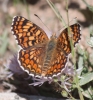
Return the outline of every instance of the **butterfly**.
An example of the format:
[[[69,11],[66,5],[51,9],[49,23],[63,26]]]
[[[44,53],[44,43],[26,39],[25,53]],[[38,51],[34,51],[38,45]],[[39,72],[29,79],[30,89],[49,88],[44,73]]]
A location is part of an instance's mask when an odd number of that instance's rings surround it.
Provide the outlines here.
[[[30,75],[35,77],[39,77],[50,78],[54,77],[60,74],[63,70],[67,64],[68,60],[68,55],[71,53],[70,38],[68,34],[68,29],[66,28],[62,31],[58,37],[55,37],[57,36],[53,34],[49,39],[47,35],[44,31],[43,29],[42,29],[38,26],[32,22],[21,16],[15,16],[13,19],[12,25],[11,26],[11,30],[16,39],[16,40],[18,44],[21,48],[19,52],[18,53],[18,60],[20,67]],[[78,23],[72,24],[74,25],[69,26],[70,32],[71,33],[74,47],[79,41],[81,39],[80,26]]]

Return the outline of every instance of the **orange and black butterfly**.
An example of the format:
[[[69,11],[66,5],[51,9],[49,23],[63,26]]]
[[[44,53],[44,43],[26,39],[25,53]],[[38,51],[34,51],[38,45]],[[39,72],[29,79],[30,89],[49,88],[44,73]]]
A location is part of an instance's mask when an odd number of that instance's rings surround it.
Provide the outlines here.
[[[49,39],[46,33],[38,26],[25,18],[21,16],[15,16],[12,23],[11,30],[13,34],[16,38],[18,44],[21,48],[18,54],[18,61],[22,69],[24,70],[30,75],[37,77],[43,77],[50,78],[58,75],[62,72],[66,65],[68,60],[68,56],[71,52],[70,39],[68,35],[68,30],[67,28],[63,30],[60,34],[58,38],[57,39],[55,35],[52,35]],[[72,38],[74,46],[78,43],[81,38],[79,37],[81,36],[80,31],[80,25],[76,23],[70,26],[70,30],[72,35]]]

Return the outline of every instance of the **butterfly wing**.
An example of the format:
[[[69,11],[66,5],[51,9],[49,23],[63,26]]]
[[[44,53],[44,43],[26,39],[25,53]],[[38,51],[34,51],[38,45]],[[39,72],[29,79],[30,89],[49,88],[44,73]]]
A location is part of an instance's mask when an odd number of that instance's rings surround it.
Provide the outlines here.
[[[51,62],[50,66],[48,68],[46,75],[48,77],[53,77],[58,75],[62,72],[66,65],[68,60],[68,57],[66,56],[65,55],[62,51],[57,51],[56,49],[56,51]]]
[[[57,47],[63,51],[65,55],[67,55],[71,53],[71,48],[70,41],[70,37],[68,35],[68,29],[66,28],[67,29],[63,30],[58,38],[57,45]],[[81,39],[80,36],[81,38],[80,29],[80,25],[76,23],[76,24],[70,26],[70,34],[71,32],[70,36],[71,35],[74,47],[75,47],[75,46],[79,41]]]
[[[46,48],[44,47],[34,48],[34,47],[31,49],[24,50],[22,49],[20,50],[18,58],[19,64],[20,64],[22,69],[26,71],[29,75],[34,76],[38,76],[39,78],[42,74],[42,68],[44,60]]]
[[[18,45],[19,45],[24,49],[25,49],[32,46],[39,44],[41,44],[48,40],[48,38],[45,32],[39,27],[35,24],[25,18],[21,16],[15,16],[13,19],[12,25],[11,26],[11,30],[14,35],[15,36],[18,43]]]

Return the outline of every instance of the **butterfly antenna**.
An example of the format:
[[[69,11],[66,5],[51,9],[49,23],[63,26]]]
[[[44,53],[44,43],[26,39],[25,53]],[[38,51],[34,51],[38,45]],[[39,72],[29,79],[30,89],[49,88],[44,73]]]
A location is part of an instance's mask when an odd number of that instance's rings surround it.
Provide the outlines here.
[[[41,22],[45,25],[47,29],[51,32],[51,31],[44,23],[37,14],[33,14],[38,18],[39,18]]]

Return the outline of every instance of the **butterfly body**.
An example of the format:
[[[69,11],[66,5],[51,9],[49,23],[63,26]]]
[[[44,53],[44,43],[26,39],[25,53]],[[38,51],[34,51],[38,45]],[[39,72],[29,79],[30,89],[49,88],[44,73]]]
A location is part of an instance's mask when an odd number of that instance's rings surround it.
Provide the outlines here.
[[[49,41],[46,47],[46,51],[44,60],[42,70],[45,70],[45,68],[47,72],[48,67],[51,66],[51,63],[54,57],[56,49],[56,46],[57,42],[55,37],[53,35],[52,37]]]
[[[13,19],[13,24],[12,22],[11,30],[13,34],[16,38],[18,44],[21,48],[18,54],[18,60],[20,67],[30,75],[32,76],[39,77],[51,78],[60,74],[62,74],[61,73],[67,64],[68,60],[68,56],[71,52],[70,40],[68,35],[68,31],[67,28],[63,30],[57,38],[56,37],[54,34],[49,39],[45,32],[38,26],[25,18],[21,16],[15,16]],[[81,34],[80,33],[80,25],[76,23],[70,26],[71,35],[73,36],[72,38],[74,47],[78,42],[79,42]]]

